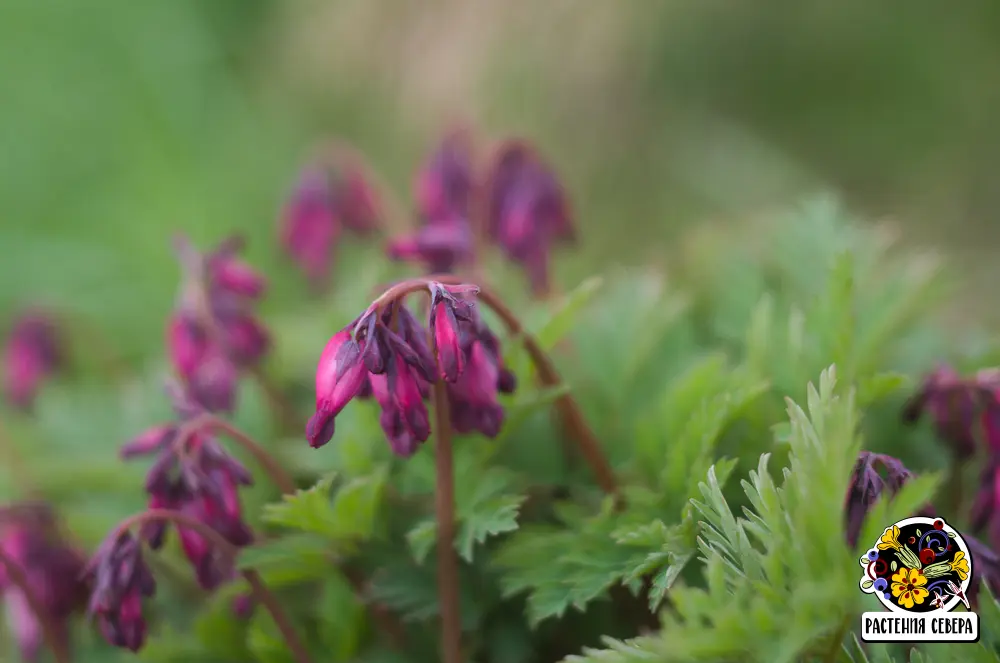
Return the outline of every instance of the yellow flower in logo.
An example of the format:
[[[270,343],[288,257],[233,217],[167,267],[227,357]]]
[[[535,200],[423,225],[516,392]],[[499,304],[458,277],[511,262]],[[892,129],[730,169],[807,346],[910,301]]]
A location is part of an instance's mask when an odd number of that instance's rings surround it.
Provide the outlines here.
[[[877,545],[878,549],[883,550],[893,549],[897,550],[900,548],[900,544],[898,540],[900,533],[900,528],[897,526],[893,526],[885,531],[881,537],[879,542]]]
[[[892,576],[891,590],[899,605],[907,609],[912,609],[915,604],[922,604],[924,600],[929,594],[928,590],[923,586],[927,584],[927,579],[919,569],[911,569],[904,567]]]
[[[957,573],[962,581],[966,580],[969,574],[969,565],[964,552],[958,550],[950,564],[951,569]]]

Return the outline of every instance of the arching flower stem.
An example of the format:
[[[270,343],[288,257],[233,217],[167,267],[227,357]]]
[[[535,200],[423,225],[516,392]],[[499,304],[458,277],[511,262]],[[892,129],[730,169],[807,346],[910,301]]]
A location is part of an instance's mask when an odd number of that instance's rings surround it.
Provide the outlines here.
[[[578,404],[570,393],[564,393],[556,399],[555,406],[563,424],[594,474],[598,484],[606,493],[620,499],[620,495],[612,467],[603,452],[599,442],[583,416]],[[531,335],[524,328],[519,318],[496,294],[477,283],[478,290],[477,297],[496,313],[506,327],[511,336],[519,338],[538,374],[545,387],[554,388],[562,384],[561,378],[552,360]],[[368,311],[379,309],[411,293],[427,289],[429,283],[436,282],[448,285],[459,285],[464,282],[459,276],[442,274],[408,280],[391,287],[373,302]]]
[[[292,478],[278,462],[258,443],[251,437],[229,422],[213,414],[206,413],[197,416],[186,422],[181,426],[176,439],[176,444],[183,448],[191,437],[195,434],[202,431],[214,431],[223,433],[236,442],[253,456],[255,460],[279,490],[284,494],[293,494],[296,490],[296,485]]]

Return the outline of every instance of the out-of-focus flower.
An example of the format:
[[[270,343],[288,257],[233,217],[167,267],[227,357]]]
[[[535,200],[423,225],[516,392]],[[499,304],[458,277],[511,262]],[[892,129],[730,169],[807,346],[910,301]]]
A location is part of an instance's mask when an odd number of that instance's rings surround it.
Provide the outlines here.
[[[850,547],[856,547],[865,517],[880,496],[892,497],[914,476],[899,460],[885,455],[864,451],[859,454],[845,500],[846,537]],[[974,605],[981,583],[986,582],[994,593],[1000,590],[1000,557],[990,547],[968,533],[963,532],[962,536],[969,551],[969,556],[976,561],[972,570],[973,578],[969,588],[969,597]],[[932,505],[926,505],[914,515],[933,518],[937,515]],[[884,535],[881,541],[892,547],[892,532],[888,541]],[[887,472],[885,477],[878,471],[879,466]],[[961,561],[956,557],[956,563],[961,565]]]
[[[86,561],[85,557],[62,540],[55,526],[54,516],[46,505],[38,504],[9,506],[0,522],[0,549],[8,560],[20,568],[28,590],[46,614],[42,616],[35,614],[24,591],[13,582],[4,567],[0,564],[0,588],[6,608],[7,618],[24,661],[36,662],[44,640],[42,620],[47,620],[53,627],[63,646],[68,646],[69,634],[69,618],[87,605],[88,587],[81,577]]]
[[[381,215],[381,205],[360,156],[341,148],[326,160],[312,164],[303,169],[282,210],[280,220],[280,240],[284,249],[299,265],[309,280],[318,286],[327,279],[337,245],[344,228],[359,234],[368,234],[378,229],[378,222]]]
[[[491,437],[497,435],[503,420],[503,410],[497,399],[498,392],[511,393],[515,386],[514,375],[503,365],[497,338],[490,331],[469,298],[477,289],[470,286],[448,286],[433,282],[429,287],[432,297],[433,334],[400,302],[387,305],[383,311],[371,308],[329,340],[319,360],[316,377],[316,411],[307,426],[306,434],[311,446],[318,448],[332,440],[336,415],[354,398],[366,397],[368,388],[381,408],[380,423],[394,452],[404,457],[412,455],[431,434],[426,401],[436,380],[444,379],[451,410],[451,425],[460,434],[476,431]]]
[[[237,256],[243,245],[241,238],[233,237],[224,241],[210,254],[202,254],[181,236],[177,246],[184,274],[180,300],[168,324],[167,341],[170,357],[177,373],[188,386],[193,396],[211,411],[226,412],[233,410],[239,370],[257,365],[270,348],[270,335],[254,316],[253,307],[266,288],[265,280]]]
[[[14,406],[26,410],[31,408],[38,392],[45,379],[60,369],[65,360],[55,323],[43,313],[36,311],[27,311],[15,321],[7,339],[4,350],[4,387],[8,401]]]
[[[866,516],[878,498],[884,495],[893,497],[913,475],[899,460],[887,455],[864,451],[859,454],[851,479],[845,499],[845,516],[847,541],[852,547],[856,545]],[[885,541],[878,546],[886,545],[890,547],[891,541]],[[885,470],[885,477],[879,470]]]
[[[1000,388],[1000,377],[993,371],[982,372],[971,378],[963,378],[949,366],[940,366],[928,375],[919,391],[906,405],[903,412],[904,421],[912,423],[920,419],[924,413],[928,413],[940,438],[949,444],[958,459],[967,459],[974,455],[977,449],[977,436],[985,435],[989,447],[1000,453],[1000,400],[997,395]]]
[[[422,226],[415,232],[394,238],[388,243],[387,254],[391,259],[423,263],[429,273],[450,273],[459,266],[470,263],[474,258],[474,240],[470,220],[472,199],[474,190],[474,176],[471,151],[467,134],[461,131],[455,131],[447,135],[418,171],[414,185],[418,217]]]
[[[244,520],[238,491],[239,487],[253,485],[252,475],[242,464],[227,453],[215,437],[203,431],[186,429],[186,425],[198,412],[192,400],[180,398],[174,406],[180,418],[178,423],[159,425],[144,432],[123,446],[121,452],[123,459],[155,454],[156,458],[147,475],[146,488],[149,495],[148,508],[174,509],[193,517],[217,531],[236,547],[252,543],[253,534]],[[199,584],[206,589],[214,589],[232,576],[233,570],[224,555],[194,530],[178,527],[182,548],[194,568]],[[158,549],[164,541],[166,525],[161,522],[145,525],[141,533],[151,548]],[[187,434],[185,440],[179,439],[183,432]]]
[[[143,558],[140,542],[127,531],[116,531],[104,542],[88,565],[86,575],[91,581],[93,589],[89,605],[89,613],[96,617],[102,634],[110,644],[136,652],[144,645],[147,634],[147,625],[142,610],[142,599],[151,597],[155,594],[156,582]]]
[[[488,183],[487,198],[487,229],[490,236],[504,251],[509,259],[519,263],[525,268],[536,295],[546,295],[550,289],[549,263],[551,250],[556,242],[575,240],[575,232],[569,203],[564,190],[551,169],[539,157],[533,148],[521,141],[511,139],[497,150]]]

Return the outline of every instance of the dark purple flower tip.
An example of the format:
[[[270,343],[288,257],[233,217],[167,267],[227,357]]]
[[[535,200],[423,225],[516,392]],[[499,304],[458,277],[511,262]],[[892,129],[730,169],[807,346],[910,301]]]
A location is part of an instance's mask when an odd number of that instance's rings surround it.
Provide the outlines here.
[[[957,459],[967,459],[975,454],[980,424],[984,427],[988,446],[1000,450],[1000,400],[997,395],[1000,384],[996,372],[982,371],[974,377],[965,379],[948,366],[939,366],[925,380],[921,388],[905,405],[902,415],[904,422],[913,423],[920,419],[924,413],[929,413],[938,436],[949,444]]]
[[[252,615],[256,607],[256,602],[253,596],[248,594],[243,594],[234,598],[232,602],[232,611],[238,619],[245,620],[249,619]]]
[[[426,225],[412,235],[395,238],[389,241],[386,251],[389,258],[399,261],[422,262],[429,273],[451,273],[458,267],[472,263],[474,259],[474,246],[472,230],[465,218],[456,218]]]
[[[146,624],[142,611],[141,598],[153,596],[157,583],[143,560],[141,546],[129,531],[116,531],[101,546],[84,571],[85,576],[91,581],[93,588],[88,611],[97,618],[103,635],[110,644],[137,652],[144,644],[146,635]]]
[[[332,439],[335,433],[335,417],[330,411],[318,410],[310,417],[307,423],[306,430],[306,437],[310,447],[317,449],[329,443]]]
[[[845,511],[846,535],[849,545],[855,546],[866,516],[879,497],[885,494],[891,498],[914,476],[899,460],[889,456],[862,450],[857,460],[845,498]],[[880,467],[886,472],[885,477],[879,472]]]
[[[8,401],[17,408],[30,409],[43,382],[49,377],[61,369],[65,362],[65,358],[57,325],[47,315],[39,311],[28,311],[18,318],[11,329],[4,348],[4,388]]]
[[[187,387],[190,397],[207,411],[218,413],[231,413],[234,409],[239,376],[238,367],[216,346],[212,346],[209,353],[188,379]]]
[[[468,218],[475,181],[471,144],[469,133],[462,129],[456,129],[447,134],[436,149],[432,152],[417,172],[414,183],[414,192],[417,203],[418,213],[431,224],[454,217]]]

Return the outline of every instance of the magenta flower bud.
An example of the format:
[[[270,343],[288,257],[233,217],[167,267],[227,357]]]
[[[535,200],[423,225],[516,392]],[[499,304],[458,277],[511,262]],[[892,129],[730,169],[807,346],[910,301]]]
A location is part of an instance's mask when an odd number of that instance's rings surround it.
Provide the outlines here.
[[[419,214],[429,225],[455,218],[465,219],[469,217],[471,199],[474,186],[474,179],[472,158],[468,135],[464,131],[456,130],[447,135],[438,147],[428,158],[417,173],[414,184],[415,195]]]
[[[373,393],[382,410],[380,423],[394,452],[400,456],[407,457],[413,454],[421,444],[429,438],[430,432],[429,416],[426,408],[418,381],[418,377],[402,357],[396,355],[385,375],[374,375],[370,377]]]
[[[433,333],[438,365],[441,377],[445,380],[453,383],[458,380],[464,369],[464,358],[459,337],[459,329],[454,307],[448,298],[442,297],[435,293],[431,306],[430,323]]]
[[[266,280],[248,264],[231,254],[240,246],[236,245],[230,251],[228,246],[208,257],[208,275],[211,287],[235,295],[253,299],[261,297],[265,291],[267,286]]]
[[[545,294],[549,288],[549,255],[554,244],[559,241],[571,241],[576,238],[568,200],[562,187],[551,170],[528,145],[519,141],[509,141],[498,150],[493,166],[488,189],[488,207],[487,228],[490,235],[504,251],[510,260],[523,264],[536,294]]]
[[[194,373],[208,352],[209,346],[207,337],[194,318],[183,312],[179,312],[172,315],[168,327],[168,334],[167,341],[169,357],[177,373],[184,379],[189,379]]]
[[[241,314],[219,320],[225,336],[225,345],[229,355],[235,363],[246,366],[254,365],[260,361],[269,350],[271,341],[267,330],[250,315]]]
[[[141,547],[136,539],[127,531],[113,534],[101,547],[88,566],[86,574],[91,580],[94,588],[89,605],[89,613],[96,617],[102,633],[109,644],[136,652],[144,645],[147,631],[146,622],[142,612],[142,598],[154,596],[157,583],[143,560]]]
[[[333,254],[341,232],[339,213],[335,206],[332,183],[327,173],[315,168],[309,168],[303,172],[282,212],[281,227],[281,243],[290,256],[298,263],[309,280],[316,284],[325,280],[328,276]]]
[[[440,274],[453,272],[457,267],[471,263],[474,258],[474,246],[472,230],[465,218],[454,217],[451,219],[427,224],[415,233],[390,240],[386,249],[388,257],[392,260],[423,263],[427,272]]]
[[[351,338],[349,328],[337,333],[329,340],[320,357],[316,374],[316,412],[307,424],[307,438],[313,448],[318,448],[329,442],[334,432],[334,419],[352,398],[356,396],[362,388],[366,375],[365,366],[361,358],[361,349],[358,343]]]
[[[237,368],[234,363],[217,348],[213,346],[188,380],[188,388],[193,398],[207,410],[213,412],[231,413],[235,407],[235,401],[239,375]]]
[[[32,407],[38,392],[43,382],[61,368],[65,361],[55,324],[42,314],[30,312],[21,316],[15,323],[7,339],[4,350],[4,388],[8,401],[15,407],[26,410]]]
[[[893,497],[914,475],[897,459],[886,455],[863,451],[859,455],[845,499],[845,519],[846,535],[849,545],[855,546],[866,516],[878,498],[885,494]],[[885,471],[885,477],[880,473],[879,468]]]
[[[253,596],[248,594],[241,594],[233,599],[232,604],[232,610],[238,619],[245,620],[249,619],[252,615],[256,607],[256,602]]]
[[[352,155],[345,159],[341,166],[334,175],[334,200],[338,207],[340,218],[345,227],[359,234],[368,234],[378,229],[378,220],[381,214],[381,205],[359,155]]]
[[[120,458],[125,459],[152,454],[160,451],[174,439],[177,429],[175,425],[159,425],[145,431],[121,447],[119,453]]]

